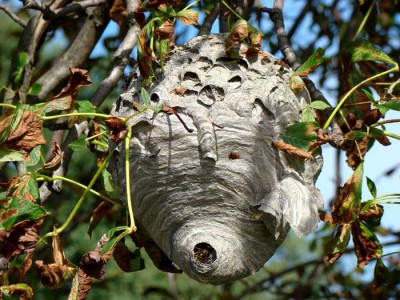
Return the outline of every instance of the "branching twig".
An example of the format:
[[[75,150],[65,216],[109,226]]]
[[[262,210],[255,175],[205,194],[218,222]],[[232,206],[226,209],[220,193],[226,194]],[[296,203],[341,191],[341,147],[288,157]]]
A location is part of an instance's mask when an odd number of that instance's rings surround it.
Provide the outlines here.
[[[113,67],[109,75],[102,81],[92,97],[91,101],[93,105],[99,107],[112,90],[116,86],[123,75],[123,72],[129,60],[129,57],[133,49],[137,42],[137,38],[140,31],[139,26],[134,22],[133,13],[136,9],[139,4],[139,1],[130,1],[130,5],[128,7],[128,24],[130,24],[130,27],[123,40],[118,48],[115,52],[113,56]]]
[[[284,1],[282,0],[275,0],[273,8],[262,8],[261,11],[268,13],[270,17],[274,24],[278,39],[278,42],[280,50],[284,56],[285,61],[295,70],[301,65],[294,52],[291,47],[290,42],[288,36],[284,27],[284,23],[282,9],[283,9]],[[329,105],[329,103],[320,90],[317,89],[312,81],[308,78],[303,78],[311,97],[312,101],[317,101],[315,100],[323,101]],[[343,142],[343,134],[339,126],[336,121],[331,121],[331,128],[332,142],[333,146],[340,146]],[[332,107],[323,110],[321,115],[322,117],[321,123],[324,124],[324,121],[328,119],[330,115],[333,111]]]
[[[17,16],[17,15],[13,13],[11,9],[4,5],[0,4],[0,10],[2,10],[14,21],[22,27],[25,28],[27,24],[28,23]]]
[[[69,67],[79,67],[86,61],[108,23],[108,14],[104,8],[105,7],[95,7],[93,8],[88,8],[87,11],[88,16],[78,34],[72,43],[68,48],[52,66],[49,70],[42,75],[37,81],[42,87],[38,97],[40,100],[44,100],[54,89],[58,87],[58,84],[67,78],[70,74]]]

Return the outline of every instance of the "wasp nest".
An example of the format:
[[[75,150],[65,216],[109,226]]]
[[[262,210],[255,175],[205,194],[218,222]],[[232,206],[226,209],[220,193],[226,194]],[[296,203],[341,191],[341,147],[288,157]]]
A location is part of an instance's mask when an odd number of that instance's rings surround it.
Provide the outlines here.
[[[217,284],[228,282],[250,275],[259,270],[273,254],[291,227],[300,237],[314,230],[318,221],[318,209],[323,206],[322,198],[314,183],[322,165],[320,154],[308,161],[280,152],[270,144],[281,139],[286,127],[299,120],[299,113],[310,99],[306,90],[294,95],[289,86],[291,71],[270,54],[253,58],[240,57],[236,59],[229,58],[224,51],[225,35],[198,36],[185,46],[174,50],[165,64],[163,74],[147,88],[153,105],[164,103],[174,108],[183,122],[174,114],[158,113],[148,110],[134,117],[130,121],[133,131],[130,147],[131,189],[135,216],[143,228],[172,261],[191,277],[202,282]],[[116,116],[126,117],[134,114],[134,102],[140,102],[142,81],[137,69],[127,90],[122,94],[113,111]],[[122,146],[110,166],[115,181],[123,190],[125,185],[124,164],[124,151]]]

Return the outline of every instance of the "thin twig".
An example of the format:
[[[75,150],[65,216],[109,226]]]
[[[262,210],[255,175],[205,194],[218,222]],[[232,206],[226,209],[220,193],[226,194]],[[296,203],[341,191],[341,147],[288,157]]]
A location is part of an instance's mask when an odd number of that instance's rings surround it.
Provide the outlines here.
[[[0,4],[0,10],[2,10],[14,21],[22,27],[25,28],[27,24],[27,22],[18,17],[18,16],[11,11],[11,9],[6,6],[2,4]]]

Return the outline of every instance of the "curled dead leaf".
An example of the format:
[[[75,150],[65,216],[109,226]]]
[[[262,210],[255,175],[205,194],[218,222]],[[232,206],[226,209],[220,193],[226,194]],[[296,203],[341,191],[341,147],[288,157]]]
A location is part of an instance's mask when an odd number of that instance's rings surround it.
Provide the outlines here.
[[[10,148],[18,150],[24,153],[25,160],[29,160],[29,154],[36,146],[46,144],[46,141],[42,133],[42,126],[40,120],[36,116],[34,112],[29,110],[25,110],[16,128],[11,132],[3,144]],[[0,129],[6,127],[13,117],[14,116],[9,116],[0,123]]]
[[[39,237],[38,233],[39,229],[43,222],[44,217],[43,217],[35,221],[31,220],[24,220],[13,225],[9,231],[5,230],[0,230],[0,254],[9,260],[14,257],[24,253],[32,253],[36,247]]]
[[[126,0],[115,0],[109,12],[110,18],[114,21],[121,27],[125,26],[126,24],[126,20],[127,14],[128,16],[127,9]]]
[[[184,25],[188,26],[189,25],[198,25],[199,14],[197,11],[190,9],[185,9],[187,10],[183,10],[177,13],[176,18],[181,21]]]
[[[106,262],[103,258],[101,254],[98,250],[93,250],[84,254],[83,255],[80,262],[80,269],[84,271],[87,275],[97,279],[102,279],[105,273],[105,266]]]
[[[276,141],[278,142],[273,142],[272,145],[277,149],[286,153],[297,156],[297,157],[311,159],[314,157],[309,153],[290,144],[286,143],[282,141]]]
[[[248,37],[249,33],[249,25],[247,21],[240,19],[233,25],[229,35],[225,43],[225,52],[229,52],[234,45],[237,45],[246,38]]]
[[[43,285],[48,288],[56,289],[61,287],[68,283],[74,275],[75,269],[71,268],[66,265],[60,265],[56,263],[45,264],[40,259],[34,263],[38,269],[40,278]]]
[[[157,40],[163,40],[171,38],[174,32],[174,25],[172,21],[168,19],[166,19],[160,26],[156,28],[155,33]]]
[[[375,226],[379,226],[381,218],[384,212],[384,209],[382,205],[378,204],[371,205],[368,209],[365,210],[364,207],[365,206],[367,202],[363,202],[362,204],[361,202],[361,207],[359,215],[359,219],[366,222],[371,225]]]
[[[52,142],[53,148],[54,148],[52,152],[54,156],[51,161],[43,165],[43,168],[48,170],[50,169],[52,170],[58,168],[61,163],[62,157],[62,153],[61,148],[59,144],[53,141]]]

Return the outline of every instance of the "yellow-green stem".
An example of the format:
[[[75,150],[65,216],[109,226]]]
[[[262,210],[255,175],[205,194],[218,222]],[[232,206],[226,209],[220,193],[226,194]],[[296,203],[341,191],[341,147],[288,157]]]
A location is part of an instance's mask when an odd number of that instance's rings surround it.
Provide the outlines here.
[[[376,0],[373,0],[371,4],[361,23],[353,39],[353,41],[356,40],[356,39],[364,27],[371,13],[374,6],[375,6]]]
[[[130,141],[132,133],[132,129],[129,125],[127,135],[125,139],[125,166],[126,186],[126,196],[127,202],[130,221],[130,228],[131,228],[135,231],[137,230],[136,229],[133,210],[131,198],[131,194],[130,171],[130,163],[129,159],[130,149],[129,150]]]
[[[15,109],[18,107],[16,106],[11,104],[1,103],[0,104],[0,108],[2,106],[3,107],[7,107]]]
[[[199,2],[201,1],[199,0],[198,0],[194,1],[194,2],[190,4],[181,11],[184,11],[190,8]]]
[[[87,190],[87,186],[80,183],[76,181],[69,178],[63,177],[64,176],[55,175],[51,177],[43,175],[39,175],[41,176],[37,178],[37,181],[48,181],[61,180],[70,183],[79,187],[85,190],[86,188]],[[122,203],[118,201],[111,199],[101,194],[95,190],[91,189],[89,191],[93,194],[102,199],[113,204],[122,205]]]
[[[355,91],[361,86],[375,79],[385,75],[393,72],[398,71],[399,68],[397,64],[396,64],[394,68],[391,69],[373,76],[363,81],[356,85],[349,91],[346,94],[341,100],[335,108],[324,125],[323,129],[324,133],[327,130],[335,116],[349,97]]]
[[[70,214],[67,219],[62,226],[56,229],[56,234],[59,234],[69,225],[73,218],[74,217],[81,206],[87,195],[90,191],[96,181],[105,167],[106,167],[111,158],[113,154],[114,150],[113,149],[107,156],[101,165],[98,169],[87,187]],[[50,232],[43,236],[47,237],[54,236],[55,232]]]
[[[44,121],[56,119],[61,118],[78,116],[93,117],[109,118],[111,116],[109,115],[98,113],[68,113],[70,114],[65,114],[50,116],[41,116],[41,119]]]
[[[105,131],[103,131],[99,133],[89,137],[85,139],[86,142],[90,141],[90,140],[95,138],[99,136],[108,133]]]
[[[221,1],[228,10],[238,18],[242,20],[244,19],[237,13],[223,0],[221,0]]]

